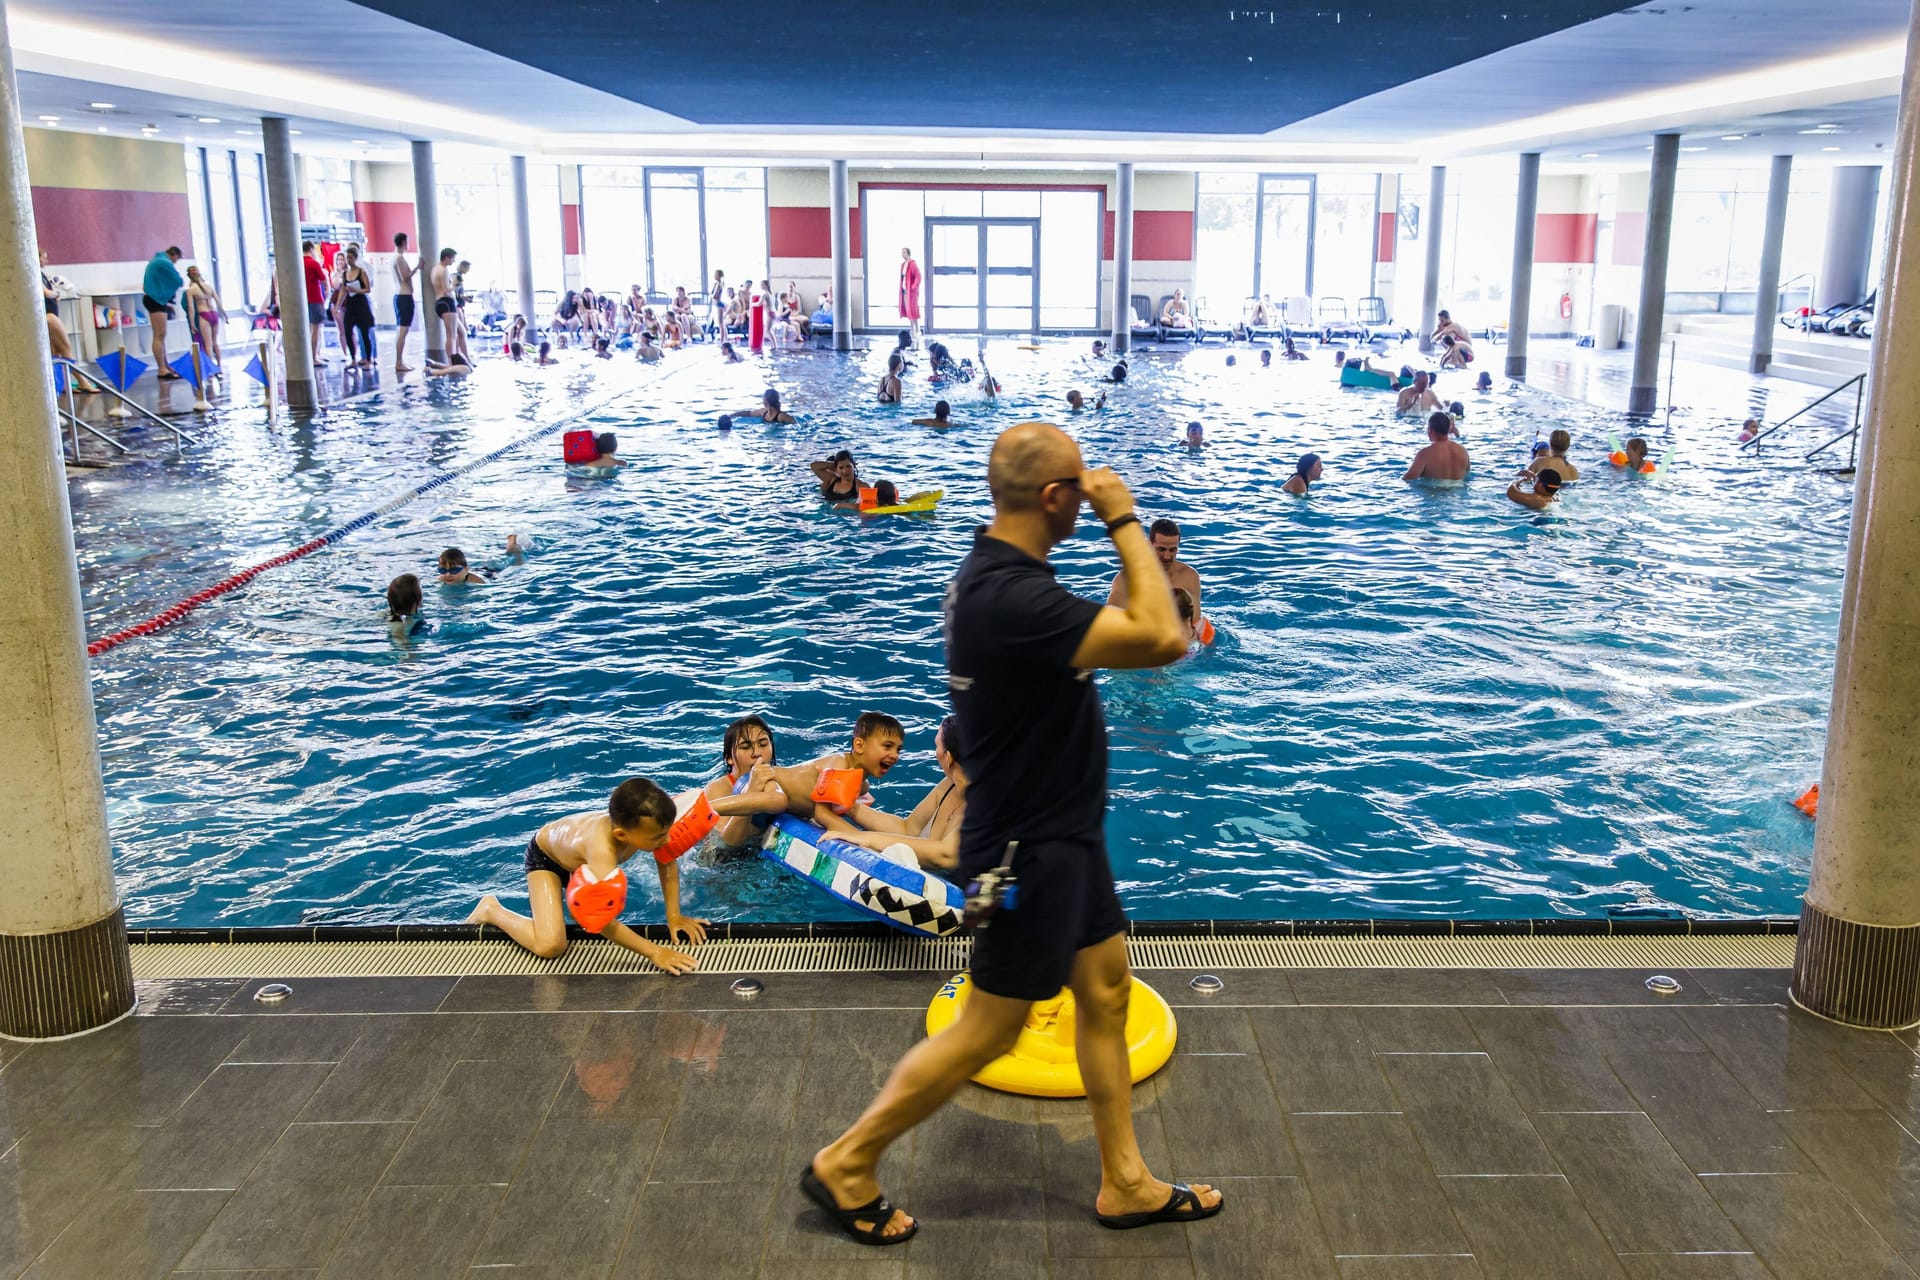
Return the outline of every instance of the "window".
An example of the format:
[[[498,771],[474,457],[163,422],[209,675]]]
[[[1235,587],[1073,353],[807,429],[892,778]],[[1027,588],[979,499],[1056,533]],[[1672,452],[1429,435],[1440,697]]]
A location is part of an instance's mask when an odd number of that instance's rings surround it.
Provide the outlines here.
[[[1316,184],[1312,273],[1316,295],[1345,297],[1351,316],[1359,298],[1374,294],[1374,258],[1377,240],[1377,174],[1320,174]]]
[[[244,263],[246,299],[263,299],[268,292],[271,276],[268,247],[269,225],[265,204],[265,191],[262,158],[258,153],[243,152],[236,155],[235,180],[239,198],[241,239]],[[244,299],[237,297],[228,305],[237,309]]]
[[[306,177],[307,221],[349,223],[358,221],[352,182],[352,161],[307,155],[302,157]]]
[[[670,296],[674,288],[682,285],[691,293],[703,292],[718,268],[735,284],[767,278],[767,223],[764,168],[597,165],[582,168],[582,216],[587,225],[582,278],[596,288],[624,295],[631,286]]]
[[[1195,296],[1208,298],[1217,314],[1229,313],[1238,314],[1240,300],[1255,292],[1256,227],[1259,175],[1248,173],[1199,173],[1196,205]]]
[[[1506,320],[1511,280],[1514,218],[1518,192],[1518,174],[1511,168],[1484,171],[1464,170],[1450,173],[1440,244],[1440,304],[1468,327],[1475,329]],[[1416,309],[1421,290],[1412,289]],[[1418,282],[1420,276],[1398,276]]]
[[[468,283],[470,290],[495,286],[512,295],[518,277],[519,245],[515,227],[511,167],[506,164],[441,164],[436,167],[439,247],[450,247],[473,264]],[[536,292],[557,292],[563,280],[559,171],[555,165],[528,165],[533,276]],[[438,248],[420,245],[422,258],[430,261]]]
[[[1277,304],[1291,297],[1342,297],[1351,312],[1358,298],[1373,293],[1377,179],[1373,173],[1294,174],[1202,173],[1197,180],[1195,300],[1206,299],[1205,313],[1216,319],[1241,318],[1250,299],[1260,295]]]

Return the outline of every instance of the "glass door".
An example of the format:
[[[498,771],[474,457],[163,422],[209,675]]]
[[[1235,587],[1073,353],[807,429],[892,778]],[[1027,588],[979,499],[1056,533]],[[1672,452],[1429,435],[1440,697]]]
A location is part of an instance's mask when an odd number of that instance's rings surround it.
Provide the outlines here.
[[[648,291],[671,296],[674,286],[684,286],[691,293],[704,289],[709,278],[706,271],[703,172],[700,168],[648,168],[645,172],[646,209],[650,243]]]
[[[1314,182],[1312,175],[1262,175],[1260,183],[1260,212],[1256,232],[1256,294],[1271,297],[1276,303],[1292,296],[1313,296]]]
[[[927,330],[937,332],[1037,332],[1039,319],[1039,218],[927,218],[926,246]]]

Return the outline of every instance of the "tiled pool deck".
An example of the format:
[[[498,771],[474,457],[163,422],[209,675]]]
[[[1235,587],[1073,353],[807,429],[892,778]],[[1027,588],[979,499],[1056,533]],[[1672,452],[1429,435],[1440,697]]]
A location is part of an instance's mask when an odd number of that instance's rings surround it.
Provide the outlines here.
[[[730,997],[726,978],[633,975],[295,980],[292,999],[270,1008],[251,999],[258,982],[198,980],[144,982],[142,1015],[74,1042],[0,1046],[0,1276],[633,1277],[1251,1277],[1906,1277],[1920,1256],[1920,1070],[1911,1034],[1851,1032],[1787,1009],[1783,970],[1684,970],[1676,997],[1648,993],[1643,971],[1229,970],[1220,996],[1193,996],[1186,971],[1142,972],[1179,1007],[1179,1054],[1134,1094],[1142,1144],[1157,1171],[1225,1186],[1228,1212],[1209,1223],[1110,1234],[1089,1213],[1098,1167],[1083,1103],[1012,1098],[972,1088],[889,1156],[885,1184],[925,1225],[904,1249],[864,1250],[838,1237],[793,1185],[803,1161],[864,1104],[920,1029],[934,974],[771,975],[754,1003]]]

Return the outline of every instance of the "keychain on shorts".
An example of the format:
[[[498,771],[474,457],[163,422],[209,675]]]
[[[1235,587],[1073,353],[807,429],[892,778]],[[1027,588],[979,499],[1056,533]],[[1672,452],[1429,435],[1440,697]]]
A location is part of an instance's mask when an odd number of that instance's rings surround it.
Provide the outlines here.
[[[1008,842],[1005,854],[998,864],[984,872],[969,883],[964,904],[963,926],[984,929],[999,910],[1016,910],[1018,893],[1017,876],[1011,866],[1019,844],[1017,840]]]

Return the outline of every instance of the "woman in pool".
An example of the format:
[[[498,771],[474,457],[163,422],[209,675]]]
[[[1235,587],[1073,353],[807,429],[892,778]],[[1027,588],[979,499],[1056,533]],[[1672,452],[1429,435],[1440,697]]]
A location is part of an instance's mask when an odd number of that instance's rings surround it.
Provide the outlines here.
[[[951,869],[956,864],[968,782],[962,763],[964,750],[955,718],[951,714],[943,720],[935,737],[935,753],[945,775],[905,819],[877,811],[859,803],[846,815],[864,830],[841,837],[850,843],[881,853],[903,844],[922,865]]]
[[[756,418],[766,423],[781,424],[791,424],[796,420],[782,409],[780,394],[777,390],[770,388],[763,393],[762,404],[756,408],[736,413],[735,418]]]
[[[843,448],[827,460],[810,463],[810,468],[819,480],[822,499],[830,503],[838,504],[858,501],[860,484],[853,455]]]
[[[882,403],[900,403],[902,394],[901,374],[903,367],[903,359],[896,351],[889,356],[887,373],[882,377],[878,390],[878,400]]]
[[[387,623],[390,634],[396,639],[406,638],[426,625],[421,615],[423,595],[420,581],[416,575],[408,573],[400,575],[391,581],[387,590],[387,602],[389,613]]]
[[[1295,474],[1283,486],[1283,492],[1296,496],[1304,496],[1309,493],[1312,483],[1320,478],[1323,472],[1322,462],[1318,454],[1310,452],[1302,455],[1296,464]]]
[[[1563,484],[1578,481],[1579,469],[1565,457],[1571,445],[1570,433],[1564,429],[1555,429],[1550,433],[1547,451],[1533,458],[1526,469],[1536,476],[1546,469],[1554,469]]]
[[[705,790],[708,801],[717,802],[733,795],[740,781],[759,766],[771,766],[777,763],[777,750],[769,727],[759,715],[749,715],[731,723],[725,731],[722,756],[726,772],[709,783]],[[767,815],[785,812],[787,797],[778,782],[769,777],[761,787],[748,787],[744,793],[762,802],[762,806],[754,813],[725,818],[715,830],[721,844],[730,848],[744,847],[758,842],[767,825]]]
[[[1197,610],[1192,595],[1183,588],[1175,587],[1172,592],[1181,623],[1184,629],[1189,654],[1196,652],[1202,647],[1197,628]]]

